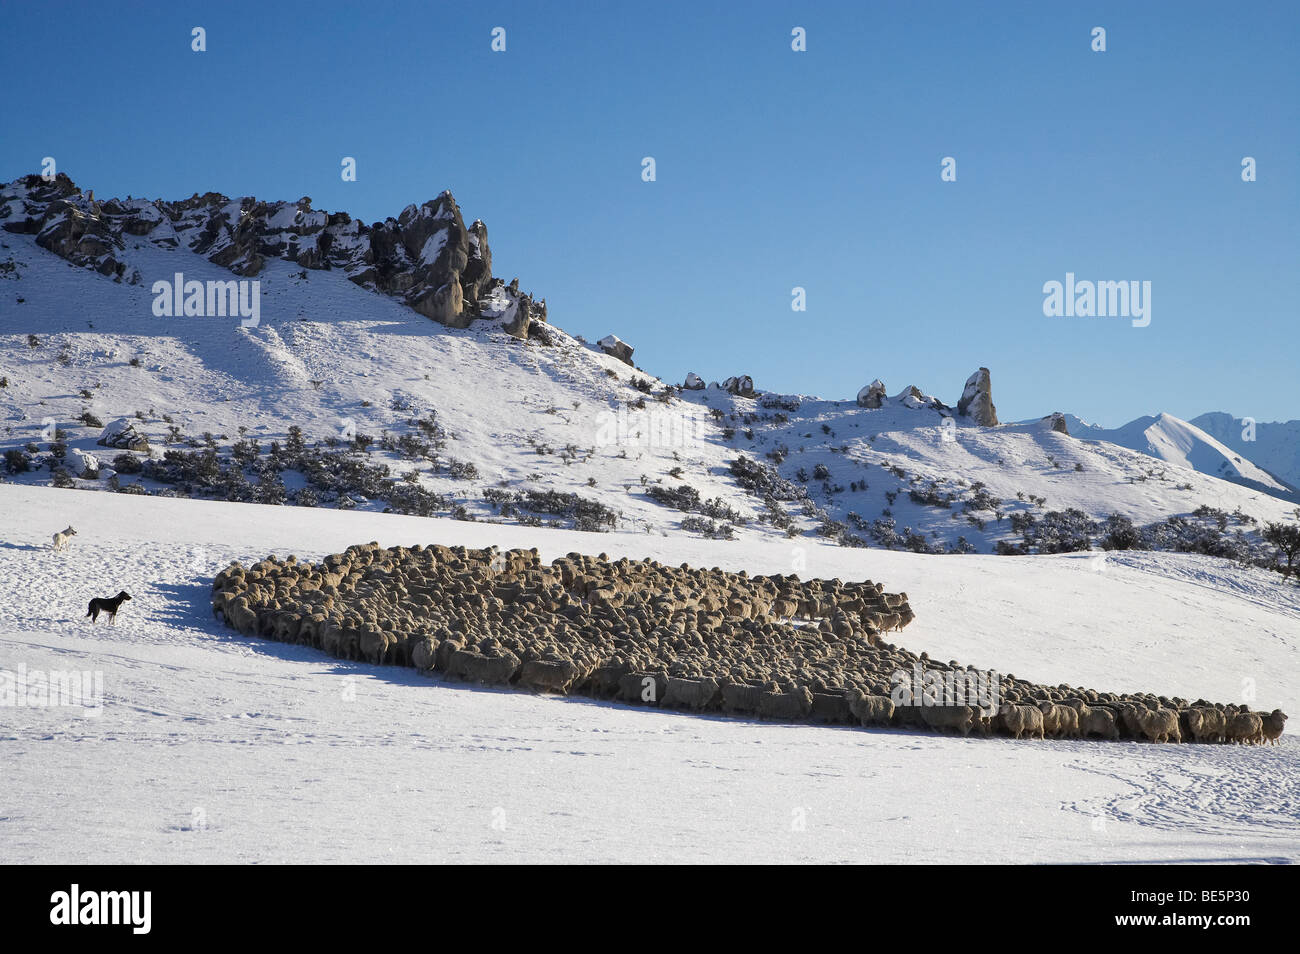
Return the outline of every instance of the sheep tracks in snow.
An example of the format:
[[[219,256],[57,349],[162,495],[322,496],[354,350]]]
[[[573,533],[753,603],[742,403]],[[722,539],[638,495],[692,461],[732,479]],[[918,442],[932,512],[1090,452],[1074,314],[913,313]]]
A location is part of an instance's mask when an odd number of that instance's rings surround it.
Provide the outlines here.
[[[1062,686],[1048,687],[919,656],[882,638],[915,618],[904,593],[885,593],[881,584],[762,576],[572,553],[545,566],[535,550],[473,550],[440,546],[383,549],[372,543],[351,547],[314,565],[271,557],[246,568],[236,562],[217,575],[213,585],[213,614],[243,634],[314,646],[339,658],[436,670],[466,680],[683,709],[837,724],[910,726],[970,734],[1151,739],[1155,741],[1261,741],[1275,737],[1285,716],[1149,695],[1118,695]],[[922,677],[973,686],[977,677],[995,676],[996,695],[971,704],[905,704],[899,674],[919,687]]]

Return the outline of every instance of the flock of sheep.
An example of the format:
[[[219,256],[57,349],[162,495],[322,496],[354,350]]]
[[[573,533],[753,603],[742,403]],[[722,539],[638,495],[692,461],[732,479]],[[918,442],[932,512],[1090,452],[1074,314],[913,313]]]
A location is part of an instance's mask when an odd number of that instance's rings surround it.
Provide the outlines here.
[[[534,551],[428,546],[382,548],[370,542],[312,564],[270,557],[247,568],[236,562],[216,575],[212,598],[213,614],[242,634],[313,646],[339,658],[433,670],[466,680],[698,711],[865,726],[908,726],[960,733],[1039,738],[1137,739],[1158,742],[1276,742],[1286,714],[1253,712],[1245,706],[1034,684],[1007,674],[998,677],[999,698],[986,704],[895,704],[896,674],[917,671],[971,679],[978,671],[951,662],[943,664],[883,640],[915,618],[904,593],[885,593],[880,584],[763,576],[572,553],[545,566]]]

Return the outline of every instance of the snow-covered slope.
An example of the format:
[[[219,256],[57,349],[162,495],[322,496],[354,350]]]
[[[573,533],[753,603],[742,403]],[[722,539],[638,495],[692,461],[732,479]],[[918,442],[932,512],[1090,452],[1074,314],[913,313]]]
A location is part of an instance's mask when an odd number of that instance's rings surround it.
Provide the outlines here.
[[[1267,572],[1194,555],[1144,554],[954,558],[754,540],[730,543],[627,534],[601,535],[421,518],[0,486],[0,669],[99,671],[105,687],[102,712],[26,706],[4,710],[0,743],[0,839],[8,862],[255,862],[606,861],[1111,862],[1300,861],[1300,743],[1294,722],[1277,748],[983,739],[710,718],[466,686],[396,668],[343,662],[305,648],[241,638],[211,621],[207,584],[218,566],[275,552],[315,558],[354,543],[537,546],[546,560],[573,550],[767,573],[788,572],[797,558],[806,577],[870,578],[907,593],[918,615],[905,634],[904,645],[1041,680],[1229,699],[1249,698],[1256,707],[1300,709],[1300,589]],[[124,588],[133,593],[114,626],[82,620],[87,599]],[[48,534],[72,523],[79,531],[70,551],[51,553]]]

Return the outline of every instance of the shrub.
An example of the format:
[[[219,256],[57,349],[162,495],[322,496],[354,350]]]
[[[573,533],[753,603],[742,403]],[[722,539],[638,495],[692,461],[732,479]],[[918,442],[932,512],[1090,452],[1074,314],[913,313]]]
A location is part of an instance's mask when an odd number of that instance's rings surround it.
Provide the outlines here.
[[[448,461],[448,468],[450,476],[455,479],[462,480],[473,480],[478,479],[479,473],[476,467],[473,463],[461,461],[451,457]]]
[[[687,516],[682,519],[680,526],[683,531],[701,533],[705,538],[723,540],[735,540],[734,527],[724,523],[720,525],[712,520],[696,516]]]
[[[4,465],[7,473],[14,474],[27,472],[31,465],[31,457],[21,449],[14,448],[5,451],[4,458]]]
[[[131,475],[140,473],[143,469],[140,460],[133,454],[124,452],[116,456],[113,460],[113,469],[122,474]]]
[[[1272,522],[1265,524],[1261,535],[1265,541],[1278,549],[1279,553],[1278,565],[1285,576],[1290,577],[1295,571],[1295,563],[1300,554],[1300,525]],[[1286,561],[1285,566],[1281,566],[1280,557],[1285,557]]]
[[[1103,521],[1100,528],[1101,534],[1100,545],[1103,550],[1129,550],[1142,548],[1142,542],[1139,534],[1128,517],[1116,514],[1112,514]]]
[[[774,468],[742,455],[730,463],[729,468],[730,473],[742,487],[756,494],[779,501],[790,501],[806,499],[808,495],[807,489],[782,478]]]

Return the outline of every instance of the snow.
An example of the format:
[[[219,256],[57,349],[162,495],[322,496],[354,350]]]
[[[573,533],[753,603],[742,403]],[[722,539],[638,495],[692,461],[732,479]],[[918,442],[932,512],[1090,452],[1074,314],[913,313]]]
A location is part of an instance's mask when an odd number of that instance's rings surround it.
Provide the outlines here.
[[[898,637],[905,646],[1038,680],[1236,700],[1253,684],[1257,708],[1300,709],[1300,589],[1273,574],[1203,557],[1144,553],[1013,558],[931,556],[755,538],[730,543],[640,534],[591,534],[412,517],[79,492],[7,484],[0,491],[0,670],[101,670],[106,699],[98,717],[67,708],[0,709],[0,839],[9,863],[570,861],[761,862],[1085,862],[1300,861],[1300,742],[1294,723],[1277,748],[952,738],[919,733],[760,723],[470,687],[406,670],[339,661],[310,649],[244,638],[213,623],[207,603],[210,578],[227,561],[290,553],[312,559],[354,543],[537,546],[546,560],[573,550],[763,573],[788,572],[798,560],[802,577],[870,578],[907,594],[919,618]],[[82,620],[87,600],[125,588],[134,595],[112,626]],[[52,553],[49,534],[70,524],[79,531],[68,551]]]
[[[444,228],[430,235],[422,248],[419,259],[422,263],[429,264],[434,262],[447,242],[449,231]]]

